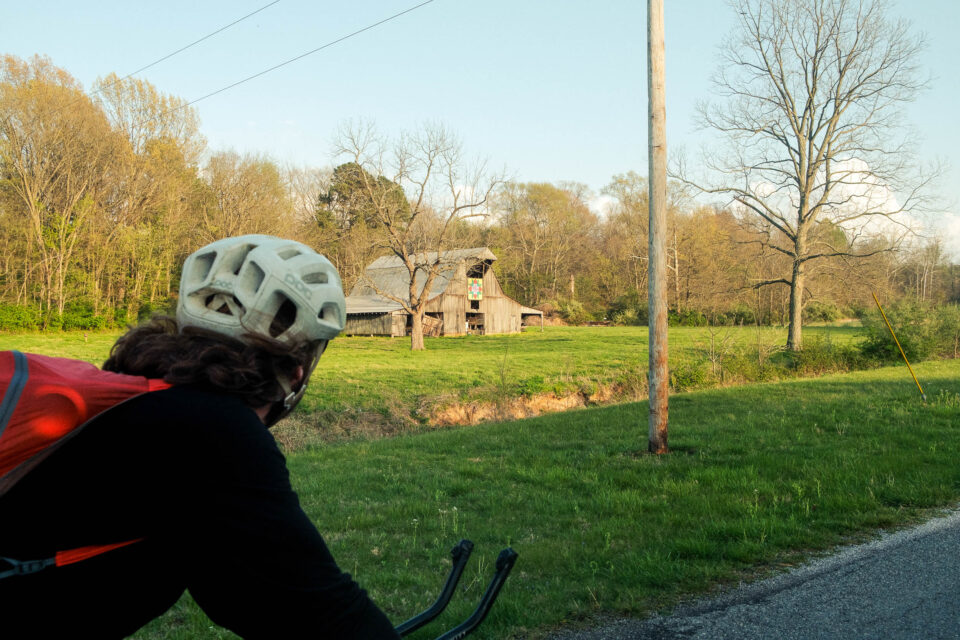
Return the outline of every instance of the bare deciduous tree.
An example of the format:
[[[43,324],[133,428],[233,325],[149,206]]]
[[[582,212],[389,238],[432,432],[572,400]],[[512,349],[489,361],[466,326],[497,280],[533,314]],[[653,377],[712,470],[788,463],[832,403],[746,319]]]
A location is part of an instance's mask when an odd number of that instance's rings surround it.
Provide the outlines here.
[[[206,241],[252,233],[259,233],[283,236],[290,235],[296,225],[290,196],[278,166],[269,159],[248,154],[243,156],[231,151],[213,154],[209,159],[203,173],[212,192],[212,201],[204,208],[202,229]]]
[[[720,101],[700,108],[701,125],[721,133],[723,151],[707,154],[708,177],[695,180],[680,167],[678,175],[704,192],[728,195],[767,245],[788,258],[789,273],[754,284],[758,287],[777,284],[790,287],[788,349],[800,350],[804,286],[813,260],[836,256],[864,257],[892,247],[897,239],[881,247],[859,248],[882,230],[890,236],[891,224],[877,224],[880,218],[905,226],[904,213],[923,208],[929,176],[919,174],[911,152],[917,142],[901,126],[901,108],[926,84],[917,67],[917,55],[923,47],[922,38],[910,34],[906,22],[888,20],[883,0],[732,0],[739,24],[723,47],[722,60],[714,79]]]
[[[381,295],[398,303],[411,317],[411,350],[424,350],[423,319],[432,286],[438,275],[454,266],[445,262],[444,254],[456,225],[467,219],[486,215],[491,194],[502,181],[501,176],[488,173],[484,162],[471,163],[464,156],[461,143],[448,129],[438,125],[430,125],[391,141],[380,136],[371,123],[342,125],[335,140],[335,154],[358,168],[352,179],[363,196],[363,216],[379,247],[388,250],[402,261],[409,275],[408,296],[397,296],[390,292],[377,290],[375,283],[368,282]]]

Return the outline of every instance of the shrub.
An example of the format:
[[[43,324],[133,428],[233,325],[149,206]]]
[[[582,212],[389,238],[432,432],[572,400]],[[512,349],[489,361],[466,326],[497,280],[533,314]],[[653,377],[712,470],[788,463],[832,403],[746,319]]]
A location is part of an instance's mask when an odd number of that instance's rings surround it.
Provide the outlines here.
[[[726,381],[737,383],[763,381],[770,378],[770,367],[769,363],[758,358],[755,353],[750,353],[748,349],[736,351],[724,359],[724,377]]]
[[[875,359],[866,355],[857,345],[834,343],[829,335],[817,335],[808,340],[804,340],[802,352],[789,352],[793,360],[793,366],[803,375],[819,375],[830,372],[859,370],[868,368],[877,363]]]
[[[63,315],[53,310],[43,313],[34,307],[4,304],[0,304],[0,331],[27,331],[44,329],[48,331],[69,330],[97,330],[109,328],[112,324],[104,314],[94,314],[92,305],[88,303],[71,303],[65,307]]]
[[[741,302],[728,315],[731,319],[733,325],[749,325],[756,324],[756,315],[753,310]]]
[[[641,322],[636,309],[629,308],[613,313],[612,318],[612,322],[617,325],[626,326],[640,326],[646,323],[645,322]]]
[[[939,327],[936,309],[928,305],[908,300],[896,302],[884,310],[899,343],[908,359],[913,360],[924,360],[937,352],[938,340],[937,331]],[[863,352],[869,356],[874,356],[886,361],[896,360],[901,357],[896,343],[892,337],[880,313],[877,311],[870,314],[865,314],[862,320],[866,333],[866,339],[863,345]]]
[[[615,324],[635,326],[642,326],[648,324],[648,306],[646,296],[635,290],[631,291],[618,297],[611,305],[606,315],[612,319]]]
[[[938,339],[937,352],[940,356],[955,358],[960,357],[960,305],[953,304],[940,307],[937,311],[937,327],[936,334]]]
[[[802,313],[804,322],[832,322],[843,318],[844,314],[838,306],[830,302],[810,301],[804,308]]]
[[[167,315],[175,315],[176,311],[176,300],[172,298],[167,299],[161,299],[155,302],[146,301],[139,307],[137,317],[138,322],[142,322],[147,320],[154,315],[160,313]]]
[[[584,308],[583,304],[575,300],[562,300],[557,302],[557,314],[567,323],[576,325],[585,323],[593,319],[593,316]]]
[[[711,316],[709,320],[709,325],[716,326],[729,326],[733,324],[732,317],[725,313],[716,313]]]
[[[0,330],[7,331],[14,331],[37,330],[41,325],[41,314],[37,308],[5,304],[0,304]]]
[[[707,326],[709,323],[708,319],[704,313],[694,310],[690,310],[680,313],[672,311],[668,313],[668,324],[671,326],[679,326],[698,327]]]
[[[128,324],[127,311],[126,307],[117,307],[112,310],[112,315],[113,317],[112,322],[113,326],[122,327],[126,326]]]
[[[707,377],[707,372],[702,362],[693,363],[689,362],[681,362],[674,368],[670,370],[669,375],[671,388],[678,392],[696,388],[704,384]]]
[[[59,313],[52,311],[48,311],[43,317],[41,327],[46,330],[60,330],[62,327],[63,318]]]
[[[92,305],[85,303],[77,303],[66,306],[61,319],[61,326],[63,330],[95,330],[107,328],[108,323],[105,317],[99,314],[95,314]]]

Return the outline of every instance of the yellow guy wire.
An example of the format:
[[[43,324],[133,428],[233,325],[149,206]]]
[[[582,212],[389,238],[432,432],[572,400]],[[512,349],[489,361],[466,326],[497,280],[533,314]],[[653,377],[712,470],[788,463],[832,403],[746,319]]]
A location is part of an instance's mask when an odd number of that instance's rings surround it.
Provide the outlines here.
[[[924,392],[901,346],[885,314],[875,293],[871,292],[883,318],[909,370],[921,394],[923,402],[927,400]]]

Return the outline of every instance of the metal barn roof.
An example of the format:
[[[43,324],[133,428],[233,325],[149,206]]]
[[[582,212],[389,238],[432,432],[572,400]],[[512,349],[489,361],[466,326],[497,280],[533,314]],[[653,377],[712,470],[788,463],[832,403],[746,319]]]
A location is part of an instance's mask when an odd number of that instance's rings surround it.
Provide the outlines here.
[[[447,264],[454,266],[461,260],[477,262],[485,260],[494,261],[498,258],[486,247],[474,247],[476,248],[459,249],[444,251],[441,260],[441,264]],[[370,264],[366,270],[402,268],[406,269],[403,261],[398,255],[380,257]],[[433,264],[437,259],[437,252],[427,252],[414,255],[414,261],[418,264]]]
[[[355,296],[352,295],[346,298],[346,312],[349,314],[373,314],[388,313],[402,309],[402,305],[392,300],[377,295]]]
[[[404,300],[409,300],[409,273],[403,261],[397,256],[386,256],[377,259],[368,266],[347,297],[347,313],[382,313],[402,308],[400,304],[381,294],[388,294]],[[478,262],[496,260],[496,256],[486,247],[451,250],[442,253],[440,263],[441,267],[430,289],[430,298],[440,295],[446,291],[460,261],[464,261],[469,265]],[[427,265],[433,264],[437,259],[437,252],[419,253],[414,258],[417,263]],[[416,275],[417,293],[422,293],[428,273],[419,270]]]

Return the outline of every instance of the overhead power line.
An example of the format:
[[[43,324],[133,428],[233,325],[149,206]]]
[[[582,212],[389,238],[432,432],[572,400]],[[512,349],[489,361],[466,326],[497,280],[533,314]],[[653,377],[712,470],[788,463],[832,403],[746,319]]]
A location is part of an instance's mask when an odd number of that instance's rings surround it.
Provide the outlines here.
[[[274,1],[212,32],[193,42],[146,65],[94,91],[91,95],[94,95],[122,81],[140,73],[208,39],[245,20],[280,2],[280,0],[274,0]]]
[[[193,42],[146,65],[89,93],[90,98],[123,81],[172,57],[208,39],[280,2],[280,0],[274,0],[274,1],[212,32]],[[54,111],[53,116],[68,108],[80,102],[83,97],[72,100]],[[30,126],[37,120],[35,116],[31,121]],[[9,117],[4,118],[9,122]]]
[[[435,0],[427,0],[400,12],[322,45],[316,48],[282,62],[252,75],[174,108],[164,112],[147,121],[154,120],[180,110],[266,74],[325,49],[405,15],[433,2]]]

